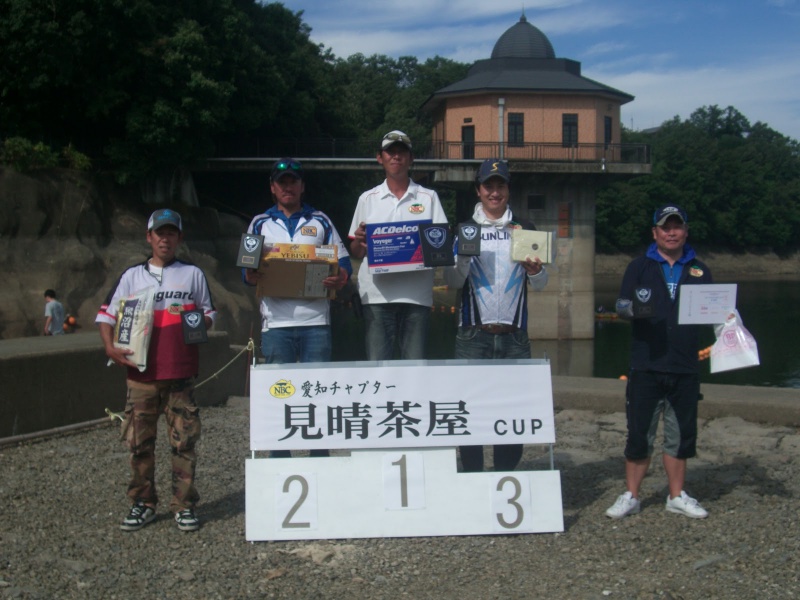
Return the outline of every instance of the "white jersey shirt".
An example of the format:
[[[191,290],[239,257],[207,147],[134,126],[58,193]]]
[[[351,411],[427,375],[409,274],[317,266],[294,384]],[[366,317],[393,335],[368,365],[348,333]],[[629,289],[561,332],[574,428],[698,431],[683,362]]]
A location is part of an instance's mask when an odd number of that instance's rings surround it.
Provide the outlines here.
[[[447,219],[436,192],[410,181],[407,191],[401,199],[392,194],[385,180],[382,184],[363,193],[359,198],[349,233],[349,238],[353,239],[360,223],[379,223],[429,220],[435,223],[447,223]],[[434,269],[394,273],[370,274],[366,256],[361,264],[358,274],[358,286],[361,299],[364,304],[405,303],[427,306],[432,306]]]
[[[247,232],[263,235],[266,243],[282,243],[291,242],[299,244],[328,245],[336,245],[339,266],[350,273],[352,269],[350,265],[349,255],[338,233],[327,215],[303,203],[294,232],[290,233],[285,218],[276,207],[270,208],[266,213],[257,215],[251,222]],[[329,304],[328,299],[298,299],[263,297],[260,301],[260,311],[262,319],[262,331],[266,331],[270,328],[330,325]]]

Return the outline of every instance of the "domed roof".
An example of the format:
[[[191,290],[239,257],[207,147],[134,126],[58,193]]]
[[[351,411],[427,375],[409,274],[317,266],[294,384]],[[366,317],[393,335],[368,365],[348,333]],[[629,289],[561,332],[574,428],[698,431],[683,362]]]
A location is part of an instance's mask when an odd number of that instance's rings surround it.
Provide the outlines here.
[[[491,59],[502,58],[524,58],[551,59],[555,58],[554,50],[549,40],[539,29],[527,22],[524,13],[518,22],[503,33],[496,43],[491,55]]]

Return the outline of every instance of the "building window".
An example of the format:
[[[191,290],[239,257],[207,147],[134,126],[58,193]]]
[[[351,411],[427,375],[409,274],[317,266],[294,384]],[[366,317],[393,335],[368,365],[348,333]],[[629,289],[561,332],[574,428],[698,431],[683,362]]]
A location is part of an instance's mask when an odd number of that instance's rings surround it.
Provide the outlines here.
[[[508,145],[511,147],[520,147],[524,145],[524,113],[508,113]]]
[[[578,114],[562,114],[562,147],[573,147],[577,145],[578,141]]]
[[[529,194],[527,197],[527,207],[529,211],[532,210],[541,211],[545,210],[545,196],[542,194]]]
[[[608,116],[604,116],[604,142],[606,150],[610,144],[612,140],[612,126],[613,122],[612,117]]]

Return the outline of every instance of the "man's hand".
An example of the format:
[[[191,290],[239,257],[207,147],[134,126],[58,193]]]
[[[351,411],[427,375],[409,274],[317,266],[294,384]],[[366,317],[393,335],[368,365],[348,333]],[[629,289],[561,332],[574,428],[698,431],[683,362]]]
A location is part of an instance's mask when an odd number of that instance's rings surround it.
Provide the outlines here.
[[[137,365],[129,360],[127,356],[134,353],[129,349],[117,348],[113,343],[113,336],[114,328],[110,324],[104,323],[99,323],[99,331],[104,344],[105,351],[108,358],[115,364],[126,367],[137,368]]]
[[[350,254],[355,258],[360,259],[367,255],[366,232],[366,223],[362,222],[354,233],[354,237],[350,243]]]
[[[332,288],[338,291],[342,289],[347,282],[348,278],[348,274],[346,270],[340,268],[337,274],[333,276],[330,276],[324,279],[323,282],[324,287],[328,288]]]
[[[127,356],[133,354],[133,350],[118,348],[112,345],[105,347],[106,354],[111,361],[115,364],[126,367],[137,368],[136,364],[130,361]]]
[[[531,276],[539,274],[543,270],[543,265],[540,258],[536,257],[532,260],[529,256],[522,264],[527,274]]]
[[[251,285],[257,285],[261,275],[258,270],[254,269],[244,269],[244,273],[246,282]]]

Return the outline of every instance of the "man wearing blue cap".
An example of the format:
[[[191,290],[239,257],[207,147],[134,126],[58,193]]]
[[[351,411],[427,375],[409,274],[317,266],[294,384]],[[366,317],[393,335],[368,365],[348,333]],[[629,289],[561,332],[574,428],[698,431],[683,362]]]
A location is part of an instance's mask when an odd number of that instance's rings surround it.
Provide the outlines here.
[[[444,270],[445,278],[449,286],[462,289],[460,298],[459,325],[456,337],[455,358],[468,359],[502,359],[531,358],[531,347],[528,332],[528,287],[536,291],[543,289],[548,281],[548,274],[539,258],[518,262],[512,260],[512,230],[517,229],[536,229],[533,223],[516,219],[508,205],[510,177],[508,163],[499,159],[490,159],[483,162],[478,171],[475,182],[478,199],[471,221],[481,230],[481,251],[479,256],[458,256],[456,266]],[[495,471],[510,471],[515,469],[521,459],[523,448],[521,444],[495,445],[492,451]],[[464,472],[482,471],[484,464],[483,446],[471,445],[458,448]]]
[[[634,259],[626,269],[616,307],[617,313],[624,318],[632,319],[632,336],[630,368],[626,392],[627,440],[625,449],[627,489],[606,512],[607,517],[617,519],[640,512],[639,489],[650,464],[659,417],[663,414],[664,430],[663,465],[668,478],[669,490],[665,507],[667,511],[695,518],[705,518],[709,514],[698,502],[684,491],[687,459],[696,455],[697,413],[699,396],[698,355],[698,325],[679,325],[678,320],[678,306],[681,286],[712,283],[711,274],[707,266],[696,258],[695,251],[687,244],[688,220],[686,212],[678,206],[669,203],[654,212],[652,232],[653,241],[644,256]]]

